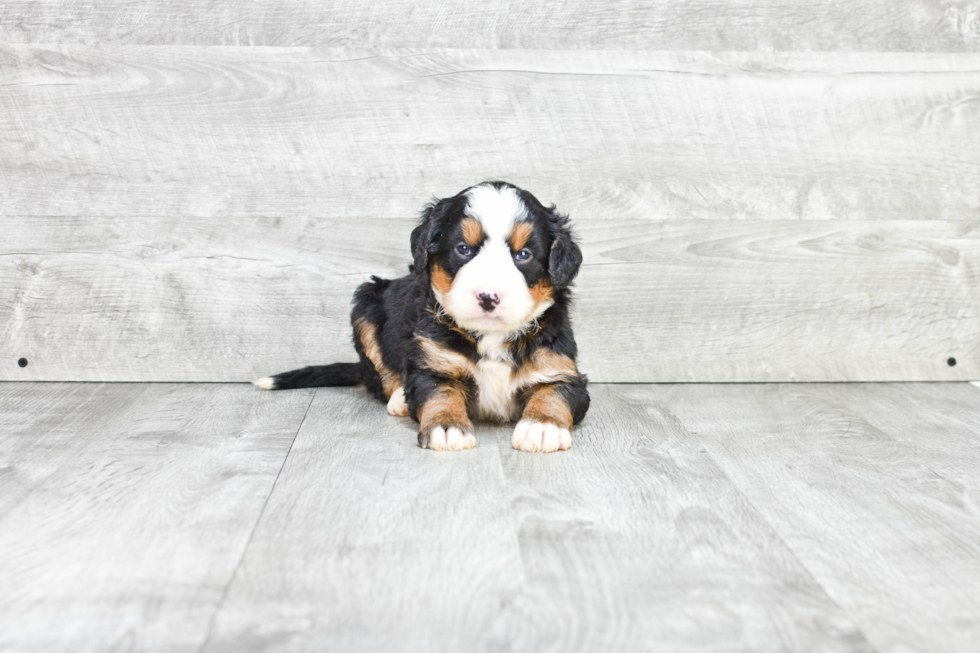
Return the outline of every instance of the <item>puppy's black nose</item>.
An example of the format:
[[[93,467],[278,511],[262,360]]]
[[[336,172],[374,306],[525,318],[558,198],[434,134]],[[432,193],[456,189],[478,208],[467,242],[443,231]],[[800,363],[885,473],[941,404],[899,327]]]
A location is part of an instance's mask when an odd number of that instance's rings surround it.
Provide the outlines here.
[[[492,312],[500,301],[497,294],[478,293],[477,298],[482,309],[487,312]]]

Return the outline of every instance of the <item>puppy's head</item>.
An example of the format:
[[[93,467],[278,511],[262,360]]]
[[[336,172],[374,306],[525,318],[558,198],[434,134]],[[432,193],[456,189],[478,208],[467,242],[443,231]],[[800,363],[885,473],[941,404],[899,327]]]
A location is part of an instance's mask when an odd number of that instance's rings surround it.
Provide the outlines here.
[[[568,287],[577,274],[582,258],[581,251],[573,240],[567,217],[543,205],[530,193],[504,182],[486,182],[465,190],[453,197],[434,202],[424,210],[421,222],[411,234],[415,273],[428,275],[437,300],[460,327],[479,334],[520,331],[553,305],[556,292]]]

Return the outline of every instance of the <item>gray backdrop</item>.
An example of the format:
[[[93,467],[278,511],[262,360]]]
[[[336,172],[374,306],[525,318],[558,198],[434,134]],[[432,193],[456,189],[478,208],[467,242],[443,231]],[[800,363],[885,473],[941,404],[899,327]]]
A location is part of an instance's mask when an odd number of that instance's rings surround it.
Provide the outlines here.
[[[289,1],[285,2],[53,2],[0,5],[0,380],[241,381],[307,364],[353,359],[347,315],[351,291],[371,274],[401,275],[409,262],[408,235],[422,204],[488,178],[518,183],[571,215],[585,250],[575,321],[583,368],[594,381],[789,381],[962,380],[980,377],[980,8],[971,2],[678,2],[458,3]]]

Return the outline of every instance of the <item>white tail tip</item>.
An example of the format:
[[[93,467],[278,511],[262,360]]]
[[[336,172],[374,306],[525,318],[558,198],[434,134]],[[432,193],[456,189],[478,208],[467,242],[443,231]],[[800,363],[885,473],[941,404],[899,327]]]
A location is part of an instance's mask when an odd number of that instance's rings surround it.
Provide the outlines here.
[[[252,381],[252,383],[260,388],[267,390],[275,390],[275,381],[273,377],[262,377],[262,378]]]

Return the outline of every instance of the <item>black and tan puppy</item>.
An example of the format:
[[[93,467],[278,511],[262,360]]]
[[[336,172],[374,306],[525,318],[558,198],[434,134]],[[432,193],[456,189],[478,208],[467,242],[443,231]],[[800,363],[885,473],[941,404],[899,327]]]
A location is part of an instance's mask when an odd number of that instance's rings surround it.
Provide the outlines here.
[[[573,239],[567,217],[541,204],[531,193],[504,182],[485,182],[427,206],[410,238],[414,262],[407,276],[392,281],[375,277],[356,290],[351,317],[359,363],[309,367],[257,380],[256,385],[269,390],[321,386],[363,385],[387,405],[390,415],[409,415],[419,422],[418,444],[424,448],[459,451],[476,445],[472,420],[518,421],[512,439],[513,447],[528,452],[550,452],[570,448],[572,427],[584,417],[589,405],[586,379],[576,368],[576,345],[569,320],[570,286],[580,267],[583,255]]]

